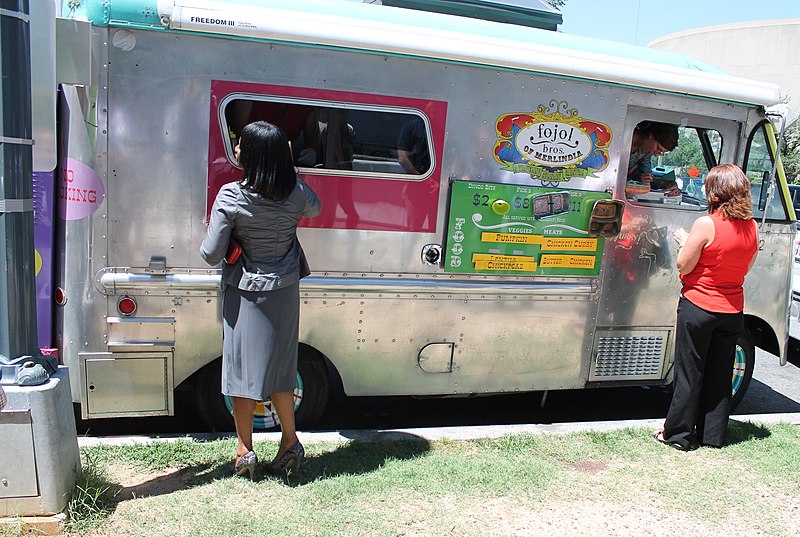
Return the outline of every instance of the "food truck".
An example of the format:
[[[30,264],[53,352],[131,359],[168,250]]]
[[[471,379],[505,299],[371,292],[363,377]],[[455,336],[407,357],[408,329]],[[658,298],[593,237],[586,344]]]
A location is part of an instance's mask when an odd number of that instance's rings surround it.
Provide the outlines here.
[[[781,99],[777,85],[732,77],[716,68],[681,55],[466,16],[344,1],[87,0],[65,3],[58,24],[58,166],[53,172],[54,218],[51,289],[53,342],[70,373],[74,399],[84,419],[173,414],[176,388],[192,388],[200,417],[217,430],[232,427],[228,401],[220,394],[222,289],[219,268],[205,265],[198,252],[218,188],[242,177],[232,149],[243,124],[263,119],[281,126],[291,140],[299,176],[315,190],[324,205],[319,217],[301,221],[298,234],[313,272],[300,285],[301,315],[296,410],[301,427],[320,419],[333,392],[354,396],[467,396],[620,386],[667,385],[672,381],[678,278],[674,232],[707,212],[703,181],[710,167],[730,161],[743,167],[752,183],[760,240],[757,263],[746,279],[746,328],[738,343],[731,380],[734,399],[740,401],[751,378],[757,346],[785,361],[794,214],[777,149],[784,118],[771,107]],[[645,120],[678,125],[679,146],[652,163],[681,187],[681,196],[626,187],[633,130]],[[257,427],[276,423],[268,400],[257,407]]]

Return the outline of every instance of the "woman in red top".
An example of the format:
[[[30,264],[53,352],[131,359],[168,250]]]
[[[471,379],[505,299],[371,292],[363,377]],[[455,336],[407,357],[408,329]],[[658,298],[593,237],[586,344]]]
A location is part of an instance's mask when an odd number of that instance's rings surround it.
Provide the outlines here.
[[[757,223],[752,219],[752,202],[749,181],[741,169],[732,164],[723,164],[710,170],[705,184],[709,215],[697,218],[688,234],[682,229],[676,230],[675,239],[680,245],[677,264],[683,286],[677,312],[674,393],[663,428],[654,434],[656,440],[681,450],[693,449],[698,444],[720,447],[724,444],[730,410],[732,373],[736,342],[744,326],[744,307],[743,280],[755,261],[758,245]]]

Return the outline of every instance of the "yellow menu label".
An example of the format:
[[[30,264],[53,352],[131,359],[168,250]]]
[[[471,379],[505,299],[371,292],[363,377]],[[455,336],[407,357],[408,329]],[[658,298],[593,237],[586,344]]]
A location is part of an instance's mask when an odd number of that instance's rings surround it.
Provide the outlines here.
[[[506,243],[523,244],[538,244],[542,237],[535,235],[504,233],[482,232],[481,237],[482,242]]]
[[[534,235],[507,233],[482,232],[481,237],[481,242],[523,244],[540,245],[541,250],[580,251],[594,252],[597,248],[598,238],[575,238],[545,237],[541,235]]]
[[[537,265],[535,261],[531,262],[512,261],[502,260],[491,260],[487,261],[475,261],[475,270],[499,270],[506,271],[510,270],[517,271],[528,271],[533,272],[537,270]]]
[[[540,245],[542,250],[580,251],[589,251],[594,252],[597,247],[598,238],[561,238],[541,237]]]
[[[596,261],[596,256],[564,255],[545,254],[541,256],[540,263],[540,267],[555,268],[575,268],[590,269],[594,268]]]
[[[472,258],[472,262],[481,261],[505,261],[528,262],[536,262],[536,258],[531,256],[523,256],[505,255],[495,254],[473,253]]]
[[[536,271],[537,267],[536,258],[528,256],[516,256],[474,253],[472,259],[476,270],[505,270]]]

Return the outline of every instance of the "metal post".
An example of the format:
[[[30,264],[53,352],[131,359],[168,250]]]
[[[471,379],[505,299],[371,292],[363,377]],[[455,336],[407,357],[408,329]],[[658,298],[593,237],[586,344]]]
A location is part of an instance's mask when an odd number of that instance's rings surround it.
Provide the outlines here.
[[[35,277],[33,237],[32,165],[31,73],[30,68],[30,13],[28,0],[0,0],[0,57],[1,63],[0,106],[0,218],[0,358],[12,360],[18,357],[38,355],[35,292]]]
[[[0,0],[0,350],[0,383],[7,385],[2,390],[7,400],[0,411],[0,481],[3,485],[0,494],[0,516],[55,515],[64,510],[80,469],[80,463],[67,369],[45,359],[38,351],[35,292],[34,232],[32,173],[33,169],[31,84],[30,13],[29,0]],[[6,374],[16,371],[16,376]]]

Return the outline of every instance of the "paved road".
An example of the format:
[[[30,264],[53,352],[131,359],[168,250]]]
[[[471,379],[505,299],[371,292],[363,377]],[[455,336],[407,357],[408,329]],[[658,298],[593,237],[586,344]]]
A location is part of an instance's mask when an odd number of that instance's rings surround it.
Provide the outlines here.
[[[751,384],[745,397],[742,402],[736,410],[738,414],[800,413],[800,368],[790,362],[784,367],[778,366],[778,358],[758,349],[756,355],[756,366]]]
[[[472,398],[439,398],[415,399],[407,397],[361,398],[346,398],[332,401],[317,430],[370,429],[525,424],[539,424],[664,418],[671,395],[667,388],[603,388],[599,389],[549,392],[545,406],[541,407],[541,393]],[[736,414],[775,414],[800,412],[800,369],[791,363],[782,368],[778,364],[778,358],[757,349],[754,377],[746,396],[737,410]],[[94,436],[140,434],[193,433],[205,431],[191,405],[191,396],[178,394],[176,401],[176,416],[165,418],[94,420],[82,433]]]

